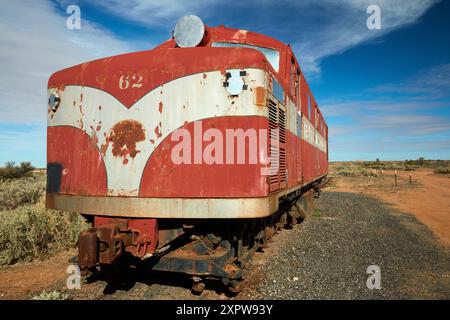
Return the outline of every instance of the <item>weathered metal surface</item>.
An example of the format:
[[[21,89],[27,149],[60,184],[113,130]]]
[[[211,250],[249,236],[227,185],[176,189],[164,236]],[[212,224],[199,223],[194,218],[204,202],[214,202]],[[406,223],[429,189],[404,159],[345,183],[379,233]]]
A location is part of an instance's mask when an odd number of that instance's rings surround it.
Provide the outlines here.
[[[154,198],[79,196],[47,193],[46,198],[46,206],[50,208],[75,212],[91,215],[125,217],[150,218],[228,219],[258,218],[270,216],[273,213],[278,210],[280,199],[291,193],[298,192],[301,188],[310,184],[310,182],[271,194],[267,197],[255,198],[218,199],[212,198]],[[318,177],[322,179],[325,175]]]
[[[156,219],[125,219],[95,216],[93,225],[95,226],[80,234],[79,247],[79,262],[81,269],[95,267],[98,263],[103,264],[109,264],[114,263],[117,258],[122,255],[125,251],[130,253],[137,258],[141,258],[154,252],[158,245],[158,225]]]
[[[205,81],[203,73],[180,78],[148,93],[130,109],[124,108],[114,97],[100,90],[79,86],[66,86],[60,108],[53,119],[49,119],[49,128],[56,132],[68,126],[79,129],[80,133],[72,133],[62,141],[69,147],[68,142],[77,135],[90,136],[92,143],[100,152],[100,158],[97,151],[86,149],[85,153],[91,152],[93,158],[103,160],[107,176],[107,194],[114,196],[137,196],[142,185],[142,175],[148,161],[157,163],[158,170],[153,174],[153,180],[162,178],[159,170],[174,164],[170,160],[162,162],[158,155],[162,152],[170,155],[171,150],[167,150],[167,144],[171,143],[169,135],[176,129],[187,123],[192,123],[197,120],[203,120],[206,130],[209,121],[213,125],[210,119],[220,119],[224,117],[265,117],[266,111],[253,105],[253,94],[249,91],[230,102],[224,88],[217,94],[217,86],[223,76],[220,72],[209,72]],[[116,134],[118,123],[123,128],[123,121],[135,121],[135,126],[139,131],[129,135],[137,141],[130,141],[134,149],[139,151],[135,155],[128,145],[123,152],[130,152],[125,157],[121,157],[113,146],[109,147],[114,137],[118,147],[123,146],[123,129],[121,135]],[[84,161],[82,165],[68,157],[49,143],[48,152],[53,162],[69,162],[65,164],[88,168],[95,164]],[[249,82],[261,85],[265,83],[265,73],[261,70],[248,70],[247,77]],[[191,185],[203,189],[203,197],[214,190],[215,185],[207,185],[190,181]],[[241,190],[247,190],[257,196],[265,191],[252,185],[243,186]],[[81,94],[83,94],[83,114],[69,102],[76,98],[79,104]],[[184,181],[167,175],[164,179],[170,184],[177,185]],[[156,191],[156,187],[163,187],[147,181],[144,187]],[[201,167],[216,173],[218,169],[215,165],[205,165]],[[228,166],[227,170],[231,172],[235,169],[245,172],[242,166]],[[176,170],[199,168],[189,165],[183,165]],[[258,169],[254,168],[254,179],[261,179]],[[218,177],[211,177],[211,180],[226,177],[225,173]],[[81,127],[80,123],[93,123],[93,125]],[[82,193],[76,190],[75,194],[91,194],[86,191]],[[234,126],[238,126],[242,121],[236,120]],[[212,193],[209,196],[219,196],[221,195]],[[198,87],[200,81],[206,82]],[[189,196],[184,193],[177,196]],[[170,188],[162,189],[171,192]],[[138,121],[142,127],[137,126]],[[99,110],[99,105],[104,106]]]
[[[270,215],[270,207],[269,198],[232,198],[226,199],[204,198],[148,198],[126,197],[108,197],[78,196],[54,194],[47,194],[47,206],[55,209],[59,209],[91,215],[115,216],[120,217],[177,218],[219,218],[223,219],[232,218],[241,218],[262,217]]]
[[[105,144],[101,146],[101,151],[104,156],[108,149],[110,142],[112,145],[112,149],[111,151],[114,157],[119,157],[123,158],[122,164],[125,165],[128,163],[128,157],[134,159],[140,151],[135,148],[137,143],[145,140],[146,136],[144,129],[141,123],[135,120],[124,120],[115,124],[111,129],[109,134],[106,138]]]
[[[48,177],[46,207],[93,215],[93,227],[80,235],[79,258],[81,268],[113,263],[124,253],[138,258],[143,263],[149,263],[154,270],[181,272],[196,276],[193,289],[199,292],[204,289],[203,276],[217,277],[234,292],[238,292],[242,268],[256,249],[266,245],[276,230],[312,213],[312,189],[328,172],[328,128],[290,47],[272,38],[244,30],[217,27],[209,29],[196,48],[179,48],[173,39],[152,50],[121,55],[89,62],[56,73],[49,79],[48,136]],[[241,147],[235,139],[231,148],[243,148],[246,152],[239,162],[221,159],[215,154],[214,162],[206,163],[194,158],[194,162],[180,164],[173,161],[172,154],[178,141],[171,141],[171,135],[179,128],[193,137],[190,152],[201,155],[210,140],[203,141],[203,132],[210,129],[225,135],[227,130],[266,130],[272,128],[279,129],[275,137],[280,149],[274,150],[270,140],[244,138]],[[268,177],[261,174],[262,164],[251,162],[250,150],[261,143],[274,155],[278,155],[279,172]],[[221,145],[228,147],[226,139]]]
[[[48,120],[49,131],[48,158],[50,170],[48,206],[57,208],[90,214],[138,217],[235,218],[267,216],[276,211],[280,197],[290,190],[299,188],[327,174],[328,168],[327,142],[328,129],[290,47],[272,38],[243,30],[218,27],[208,29],[208,35],[197,48],[177,48],[173,39],[152,50],[127,54],[89,62],[56,73],[49,79],[49,96],[58,96],[59,104],[57,109],[49,107]],[[285,131],[281,132],[280,172],[277,176],[276,188],[269,189],[266,177],[262,176],[258,165],[186,164],[176,166],[170,158],[173,145],[168,137],[179,127],[191,130],[194,122],[201,119],[205,127],[224,131],[228,128],[269,128],[267,99],[275,95],[279,101],[280,118],[284,121]],[[276,66],[264,56],[264,51],[246,48],[212,47],[214,43],[243,44],[276,50],[279,57]],[[231,81],[227,75],[231,74],[243,86],[237,95],[231,95],[223,84]],[[110,201],[103,196],[109,196],[116,201]]]
[[[78,260],[79,264],[82,269],[87,268],[91,268],[96,266],[98,262],[98,241],[96,232],[88,231],[86,232],[82,232],[79,237],[79,247]]]
[[[197,275],[214,276],[219,278],[238,279],[242,277],[242,272],[240,268],[235,267],[231,267],[235,251],[228,241],[224,240],[220,241],[219,244],[211,247],[206,243],[204,239],[199,239],[188,244],[177,250],[172,251],[153,262],[151,267],[154,270],[174,272],[180,272],[192,275]]]

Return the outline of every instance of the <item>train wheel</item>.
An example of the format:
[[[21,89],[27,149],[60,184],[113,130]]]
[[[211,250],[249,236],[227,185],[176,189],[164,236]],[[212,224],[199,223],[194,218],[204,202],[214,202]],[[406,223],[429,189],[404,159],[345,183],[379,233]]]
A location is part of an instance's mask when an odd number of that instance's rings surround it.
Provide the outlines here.
[[[203,292],[205,288],[205,284],[200,277],[194,277],[192,278],[193,282],[192,287],[192,292],[197,295],[199,295]]]
[[[240,281],[236,280],[232,280],[229,285],[228,288],[229,292],[235,295],[241,292],[241,290]]]

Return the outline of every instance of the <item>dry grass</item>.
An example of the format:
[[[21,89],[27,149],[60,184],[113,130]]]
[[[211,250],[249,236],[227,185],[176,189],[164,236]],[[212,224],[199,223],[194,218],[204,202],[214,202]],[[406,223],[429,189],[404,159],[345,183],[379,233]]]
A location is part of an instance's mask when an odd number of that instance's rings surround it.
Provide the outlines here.
[[[448,167],[438,167],[432,171],[436,174],[449,174],[450,172],[450,168]]]
[[[28,204],[34,204],[38,202],[40,198],[44,195],[46,182],[44,174],[17,179],[6,179],[0,182],[0,210],[14,209],[21,205]]]
[[[33,297],[32,300],[68,300],[69,296],[67,293],[62,293],[58,291],[54,291],[50,292],[42,291],[40,294]]]
[[[35,258],[41,258],[62,249],[73,247],[77,242],[80,231],[88,227],[83,217],[78,214],[45,209],[44,201],[45,195],[45,174],[18,179],[0,180],[0,265],[6,265],[21,261],[29,261]]]

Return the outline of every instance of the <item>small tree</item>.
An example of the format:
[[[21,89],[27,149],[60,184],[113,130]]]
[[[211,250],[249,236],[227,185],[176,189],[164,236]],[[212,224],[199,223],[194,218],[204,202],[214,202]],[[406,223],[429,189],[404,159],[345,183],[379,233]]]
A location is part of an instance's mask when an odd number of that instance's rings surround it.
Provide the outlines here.
[[[7,179],[11,179],[20,178],[26,176],[30,176],[32,172],[35,168],[32,166],[30,162],[21,162],[20,165],[16,166],[14,161],[8,161],[3,168],[0,168],[0,178]]]

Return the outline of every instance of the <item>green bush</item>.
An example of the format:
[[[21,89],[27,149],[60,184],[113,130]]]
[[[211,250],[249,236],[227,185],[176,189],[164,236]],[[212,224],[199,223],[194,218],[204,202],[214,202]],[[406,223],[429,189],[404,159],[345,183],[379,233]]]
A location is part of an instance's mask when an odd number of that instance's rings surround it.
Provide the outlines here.
[[[17,208],[19,206],[25,204],[33,204],[38,202],[40,198],[44,195],[45,191],[46,183],[45,176],[41,175],[39,176],[35,176],[18,179],[8,179],[0,181],[0,210],[11,209]]]
[[[88,227],[87,223],[81,215],[53,210],[46,210],[42,202],[34,205],[25,205],[13,210],[8,210],[0,211],[0,265],[5,265],[14,263],[18,261],[28,261],[49,253],[51,249],[58,250],[73,247],[77,242],[79,233]]]
[[[450,168],[446,167],[438,167],[432,171],[436,174],[446,174],[450,173]]]
[[[20,178],[28,176],[31,176],[32,172],[35,168],[32,166],[30,162],[25,162],[19,163],[21,164],[17,166],[16,167],[15,162],[10,161],[12,162],[6,162],[4,167],[0,167],[0,179],[13,179]]]

